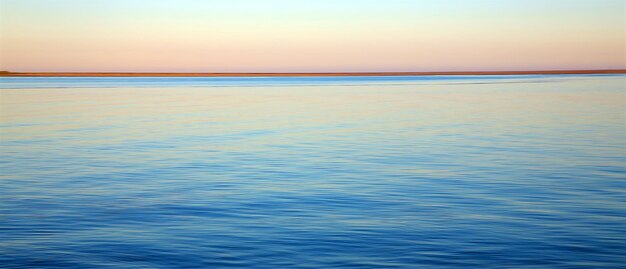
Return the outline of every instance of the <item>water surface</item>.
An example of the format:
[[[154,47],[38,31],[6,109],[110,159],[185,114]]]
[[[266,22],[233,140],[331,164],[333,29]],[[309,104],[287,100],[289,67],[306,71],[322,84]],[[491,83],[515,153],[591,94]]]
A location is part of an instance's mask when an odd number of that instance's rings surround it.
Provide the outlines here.
[[[0,78],[0,263],[2,268],[503,268],[617,268],[626,264],[626,75],[592,76],[473,76],[306,78]]]

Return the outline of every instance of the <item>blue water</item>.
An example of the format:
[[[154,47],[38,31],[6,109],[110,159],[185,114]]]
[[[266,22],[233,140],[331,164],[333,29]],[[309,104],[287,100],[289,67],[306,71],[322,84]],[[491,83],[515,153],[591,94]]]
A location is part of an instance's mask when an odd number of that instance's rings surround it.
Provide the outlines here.
[[[0,268],[623,268],[626,263],[626,76],[476,76],[301,78],[0,78]]]
[[[436,83],[437,84],[477,84],[497,82],[511,83],[520,82],[538,82],[565,78],[569,78],[618,77],[622,75],[606,74],[590,74],[588,75],[567,76],[561,75],[451,75],[429,76],[361,76],[329,77],[195,77],[45,77],[35,78],[13,77],[0,77],[0,89],[66,88],[70,87],[95,88],[142,87],[242,87],[277,86],[345,86],[380,85],[419,85]]]

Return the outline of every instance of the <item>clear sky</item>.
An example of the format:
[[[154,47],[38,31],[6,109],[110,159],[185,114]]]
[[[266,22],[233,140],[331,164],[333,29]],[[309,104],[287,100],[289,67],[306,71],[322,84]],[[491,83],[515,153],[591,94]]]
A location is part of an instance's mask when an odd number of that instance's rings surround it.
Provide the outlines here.
[[[0,70],[23,71],[153,71],[176,72],[264,72],[351,71],[416,71],[582,69],[625,68],[626,1],[620,0],[431,0],[138,0],[0,0]]]

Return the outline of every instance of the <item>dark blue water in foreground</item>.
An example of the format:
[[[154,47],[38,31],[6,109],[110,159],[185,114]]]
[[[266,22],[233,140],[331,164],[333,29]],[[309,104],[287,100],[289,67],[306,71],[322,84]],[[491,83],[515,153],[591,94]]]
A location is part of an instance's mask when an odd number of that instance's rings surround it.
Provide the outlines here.
[[[620,268],[626,263],[626,76],[454,76],[389,78],[0,78],[0,268]]]

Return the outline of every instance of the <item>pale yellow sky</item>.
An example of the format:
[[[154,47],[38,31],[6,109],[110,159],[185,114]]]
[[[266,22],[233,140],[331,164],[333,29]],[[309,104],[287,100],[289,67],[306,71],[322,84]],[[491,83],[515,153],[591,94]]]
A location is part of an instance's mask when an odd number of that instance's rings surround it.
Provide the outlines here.
[[[625,2],[620,0],[596,0],[592,1],[558,0],[465,1],[351,0],[268,0],[88,0],[0,0],[0,69],[15,71],[152,71],[175,72],[281,72],[332,71],[420,71],[574,69],[617,69],[626,67],[625,50]]]

